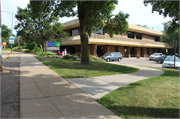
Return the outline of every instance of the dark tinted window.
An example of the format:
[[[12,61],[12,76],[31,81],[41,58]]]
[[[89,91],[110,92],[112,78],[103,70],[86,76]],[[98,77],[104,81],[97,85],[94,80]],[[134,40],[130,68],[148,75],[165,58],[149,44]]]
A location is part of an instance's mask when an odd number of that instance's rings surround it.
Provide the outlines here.
[[[142,35],[140,33],[136,33],[136,39],[142,39]]]
[[[128,33],[128,38],[134,38],[134,32],[129,32],[128,30],[127,35]]]
[[[74,36],[78,35],[78,29],[74,29],[70,31],[70,36]]]

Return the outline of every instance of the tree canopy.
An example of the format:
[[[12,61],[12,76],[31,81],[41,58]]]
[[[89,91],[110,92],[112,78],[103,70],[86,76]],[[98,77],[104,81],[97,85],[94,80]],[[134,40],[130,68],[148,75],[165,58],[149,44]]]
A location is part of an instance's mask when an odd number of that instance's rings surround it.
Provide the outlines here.
[[[165,1],[149,0],[144,0],[144,5],[147,6],[149,2],[152,6],[152,12],[156,11],[159,12],[160,16],[161,14],[165,17],[169,16],[169,17],[173,18],[171,19],[173,20],[168,23],[170,24],[166,29],[168,33],[172,33],[177,30],[177,27],[178,29],[180,23],[179,16],[179,1]]]
[[[147,25],[143,25],[137,24],[135,25],[143,27],[148,28]]]
[[[22,37],[30,47],[31,51],[33,47],[33,44],[35,48],[37,43],[41,48],[41,51],[45,51],[46,43],[46,41],[56,41],[61,42],[63,38],[66,38],[66,33],[62,30],[63,28],[60,23],[56,22],[58,21],[57,16],[56,18],[52,12],[50,12],[46,11],[41,13],[41,16],[37,17],[33,17],[31,7],[29,3],[25,9],[23,9],[18,7],[18,11],[16,15],[16,17],[19,21],[19,22],[15,27],[15,28],[17,31],[17,35]],[[32,44],[32,48],[31,46]]]
[[[88,45],[89,38],[94,30],[100,29],[104,28],[103,31],[108,33],[111,37],[113,37],[113,33],[118,34],[120,33],[121,35],[125,34],[128,29],[128,23],[126,19],[130,16],[127,14],[120,12],[116,15],[113,15],[112,12],[115,8],[115,5],[119,3],[118,2],[117,0],[111,1],[80,1],[76,0],[72,1],[66,1],[57,0],[53,1],[38,1],[38,5],[36,1],[29,1],[32,6],[32,10],[34,17],[36,17],[41,16],[41,12],[45,10],[49,10],[53,12],[55,16],[60,17],[67,17],[76,16],[79,18],[80,28],[81,48],[81,64],[89,64]]]
[[[2,36],[2,41],[6,41],[6,43],[7,45],[5,46],[10,47],[10,45],[8,41],[9,41],[9,38],[11,35],[14,36],[16,35],[12,34],[12,30],[5,25],[3,23],[1,26],[1,30],[2,34],[1,32]]]

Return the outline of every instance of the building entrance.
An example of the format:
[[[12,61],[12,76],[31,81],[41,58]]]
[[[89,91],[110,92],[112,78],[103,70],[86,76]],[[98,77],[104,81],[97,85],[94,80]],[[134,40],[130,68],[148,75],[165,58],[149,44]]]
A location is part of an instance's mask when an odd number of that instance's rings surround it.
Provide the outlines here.
[[[104,54],[103,51],[103,46],[97,46],[97,54],[99,57],[103,55]]]

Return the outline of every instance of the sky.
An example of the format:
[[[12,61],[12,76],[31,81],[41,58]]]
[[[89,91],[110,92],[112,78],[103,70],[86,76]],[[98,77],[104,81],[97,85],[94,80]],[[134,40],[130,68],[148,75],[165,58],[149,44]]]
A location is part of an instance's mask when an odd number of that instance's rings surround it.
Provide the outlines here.
[[[159,31],[163,31],[163,25],[162,23],[172,20],[169,16],[165,18],[157,12],[152,13],[152,7],[149,3],[148,6],[144,6],[143,1],[144,0],[119,0],[118,5],[116,5],[116,9],[113,12],[113,14],[117,14],[121,9],[122,12],[130,14],[129,19],[126,20],[131,24],[135,24],[134,25],[138,24],[143,25],[147,25],[148,28],[153,29]],[[4,24],[8,26],[8,28],[12,29],[12,13],[13,15],[13,27],[18,23],[14,23],[17,21],[15,17],[15,15],[17,12],[17,7],[25,8],[29,2],[29,0],[1,0],[1,6],[2,24]],[[73,19],[77,19],[77,17],[73,17],[67,18],[68,17],[64,17],[59,20],[62,23],[73,20]],[[13,29],[13,33],[16,34],[16,33],[15,29]],[[8,12],[10,13],[7,13]]]

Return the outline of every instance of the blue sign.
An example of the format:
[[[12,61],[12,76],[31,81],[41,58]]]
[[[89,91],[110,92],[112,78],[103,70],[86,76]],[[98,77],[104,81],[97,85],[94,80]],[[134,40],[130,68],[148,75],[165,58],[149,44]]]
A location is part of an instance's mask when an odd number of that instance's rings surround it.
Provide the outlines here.
[[[59,47],[59,42],[47,42],[47,47]]]
[[[15,38],[11,36],[10,38],[9,36],[9,44],[14,44],[14,40]]]

